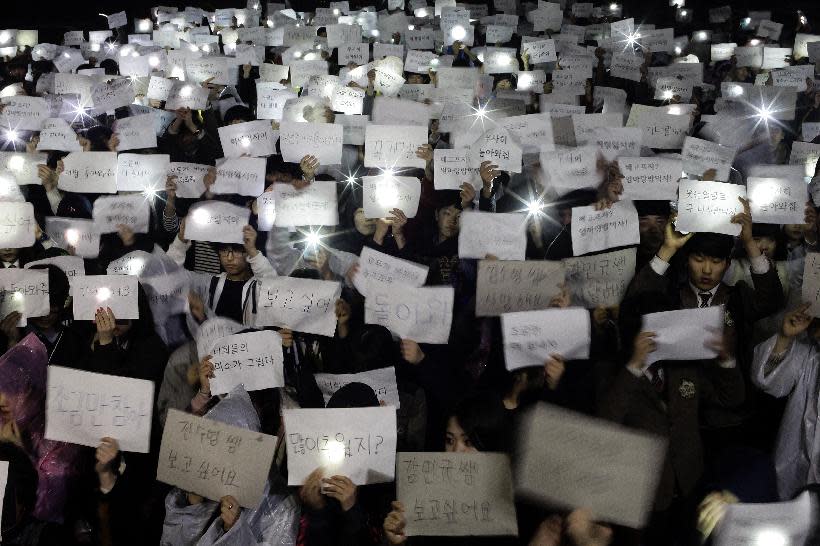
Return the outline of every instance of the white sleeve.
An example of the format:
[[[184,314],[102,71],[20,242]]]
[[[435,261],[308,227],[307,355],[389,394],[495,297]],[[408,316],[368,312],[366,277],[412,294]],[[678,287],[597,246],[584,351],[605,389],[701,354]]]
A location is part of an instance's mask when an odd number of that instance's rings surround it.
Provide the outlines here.
[[[175,237],[167,250],[166,255],[172,259],[178,266],[183,266],[185,262],[187,252],[191,245],[190,241],[186,243],[180,240],[179,237]]]
[[[650,266],[657,275],[663,276],[668,269],[670,264],[657,256],[654,256],[650,262]]]

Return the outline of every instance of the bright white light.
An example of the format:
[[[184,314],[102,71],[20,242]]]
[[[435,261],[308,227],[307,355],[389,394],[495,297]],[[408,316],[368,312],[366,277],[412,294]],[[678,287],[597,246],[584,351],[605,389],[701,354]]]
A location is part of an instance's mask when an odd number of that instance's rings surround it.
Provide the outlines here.
[[[72,246],[76,246],[80,239],[80,234],[78,230],[73,228],[65,230],[64,237],[65,241],[68,245]]]
[[[160,63],[160,59],[156,56],[150,56],[148,60],[149,66],[153,67],[154,68],[158,67]]]
[[[741,22],[742,26],[747,26],[751,24],[751,18],[749,17],[745,17]]]
[[[439,62],[439,59],[437,58],[433,58],[435,59],[431,59],[430,64],[432,66],[438,66]]]
[[[411,24],[412,25],[408,25],[408,30],[411,31],[415,30],[415,26]]]
[[[750,40],[749,44],[754,47],[760,45],[760,40],[756,38],[754,38]]]
[[[631,46],[637,43],[637,39],[641,36],[640,35],[639,33],[631,33],[626,36],[627,40],[627,46]]]
[[[352,185],[356,183],[356,178],[352,175],[348,175],[346,178],[346,182],[348,185]]]
[[[680,55],[682,52],[682,48],[679,46],[675,46],[674,49],[674,51],[676,55]]]
[[[380,34],[379,30],[376,29],[372,29],[370,32],[371,36],[374,37],[379,37],[380,35]]]
[[[199,208],[193,212],[192,218],[195,223],[201,224],[205,224],[209,221],[210,217],[209,213],[203,208]]]
[[[17,131],[13,129],[9,129],[4,132],[6,140],[11,142],[15,142],[19,140],[19,135]]]
[[[184,78],[185,74],[183,68],[179,66],[174,66],[171,71],[170,77],[175,78]]]
[[[302,57],[302,52],[300,51],[295,51],[293,54],[294,58],[298,59]]]
[[[273,20],[269,19],[267,21],[267,26],[270,28],[274,28],[274,24]]]
[[[418,10],[417,11],[417,16],[421,18],[424,18],[428,16],[428,13],[426,9],[422,8]]]
[[[615,12],[613,11],[617,11],[619,6],[618,5],[617,3],[611,3],[609,7],[609,10]]]
[[[0,32],[0,44],[4,44],[8,42],[11,38],[11,34],[7,31],[4,31]]]
[[[375,192],[376,196],[376,199],[380,206],[391,208],[395,208],[398,204],[399,195],[397,187],[393,184],[386,181],[384,183],[378,184]]]
[[[754,546],[786,546],[789,544],[789,540],[786,534],[778,530],[768,529],[759,532],[754,542]]]
[[[184,98],[187,98],[191,96],[192,92],[192,90],[191,86],[187,86],[182,87],[180,91],[180,96]]]
[[[667,90],[663,92],[663,97],[665,100],[669,100],[673,98],[674,95],[672,90]]]
[[[316,232],[311,231],[305,236],[305,241],[308,247],[316,248],[320,244],[321,240],[321,236]]]
[[[528,74],[519,74],[517,85],[518,89],[528,89],[532,84],[532,76]]]
[[[143,191],[143,195],[150,200],[154,200],[152,199],[157,196],[157,191],[156,187],[152,185],[153,186],[147,186]]]
[[[735,97],[743,95],[743,87],[739,85],[734,85],[736,86],[732,86],[729,90],[731,96]]]
[[[668,113],[671,115],[681,115],[682,111],[680,107],[678,106],[672,106],[668,109]]]
[[[13,294],[12,299],[16,302],[20,302],[24,299],[24,295],[20,292],[16,290]]]
[[[533,201],[528,203],[527,204],[527,210],[530,215],[534,215],[538,214],[542,210],[543,206],[539,201]]]
[[[92,52],[99,52],[100,50],[100,44],[98,43],[93,43],[89,45]]]
[[[466,29],[460,25],[456,25],[450,30],[450,35],[453,40],[459,40],[459,41],[464,39],[467,33]]]
[[[243,137],[241,140],[241,146],[245,148],[246,148],[250,147],[251,143],[250,139],[247,137]]]
[[[113,53],[117,48],[117,45],[113,43],[109,42],[106,42],[106,47],[109,53]]]
[[[211,51],[210,45],[208,44],[204,44],[202,47],[202,51],[208,53]]]
[[[199,51],[197,46],[193,44],[189,44],[189,50],[193,52]]]
[[[480,121],[486,117],[486,106],[479,106],[478,108],[474,108],[474,113],[473,115],[477,117]]]
[[[69,58],[69,60],[71,56],[68,52],[64,52],[63,55],[65,58]]]
[[[122,57],[125,57],[129,55],[133,52],[134,52],[134,48],[130,46],[126,46],[120,49],[119,55]]]
[[[768,107],[764,106],[760,108],[756,108],[757,111],[756,116],[760,118],[763,121],[767,123],[772,117],[772,113]]]
[[[8,169],[16,171],[21,171],[25,165],[25,161],[24,157],[20,156],[13,156],[8,162]]]
[[[343,462],[346,452],[345,447],[343,443],[335,440],[332,440],[327,443],[327,448],[325,452],[326,461],[331,465],[337,465]]]
[[[757,186],[751,197],[752,202],[758,203],[760,204],[771,203],[777,192],[777,185],[773,183],[771,184],[762,184]]]
[[[131,57],[136,58],[140,56],[138,52],[136,51],[134,51],[131,55]]]
[[[332,12],[334,16],[339,16],[340,14],[340,10],[337,8],[332,10],[334,11]]]
[[[138,24],[138,31],[142,32],[146,32],[152,29],[152,24],[150,20],[140,20]]]
[[[688,13],[688,11],[686,10],[681,10],[680,14],[682,17],[686,17]]]
[[[805,16],[801,15],[800,18],[800,23],[802,24],[806,24],[807,22],[807,18]]]
[[[112,294],[111,290],[107,287],[100,287],[97,292],[96,297],[98,302],[102,302],[106,301],[110,298]]]

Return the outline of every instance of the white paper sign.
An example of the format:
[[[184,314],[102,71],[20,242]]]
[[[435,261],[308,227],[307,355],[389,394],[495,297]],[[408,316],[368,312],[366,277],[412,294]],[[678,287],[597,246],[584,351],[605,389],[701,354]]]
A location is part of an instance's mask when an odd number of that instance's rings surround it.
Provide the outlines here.
[[[371,293],[370,284],[385,285],[394,285],[415,288],[422,286],[426,281],[429,270],[426,266],[391,256],[365,246],[362,250],[358,262],[359,270],[352,282],[359,292],[366,297]]]
[[[84,259],[79,256],[74,256],[66,255],[64,256],[56,256],[51,258],[47,258],[26,263],[23,268],[28,269],[38,265],[53,265],[61,270],[70,278],[79,275],[85,275]]]
[[[167,100],[176,80],[153,75],[150,78],[148,88],[146,95],[148,99],[158,100],[162,101]]]
[[[263,120],[258,120],[228,125],[218,128],[219,137],[223,152],[225,157],[236,158],[247,155],[253,157],[263,157],[276,154],[276,135],[273,130],[270,122]]]
[[[395,407],[371,407],[367,408],[301,409],[283,410],[288,462],[288,485],[302,485],[309,474],[318,468],[323,468],[325,476],[345,475],[356,485],[393,482],[395,473],[396,439],[397,438]]]
[[[63,158],[64,170],[59,176],[58,188],[64,191],[86,193],[117,193],[117,152],[72,152]]]
[[[176,195],[180,198],[190,198],[197,199],[201,197],[205,191],[204,177],[212,167],[208,165],[180,162],[171,162],[168,168],[167,175],[176,177]]]
[[[119,107],[131,105],[134,101],[135,97],[134,89],[130,78],[124,77],[107,82],[98,83],[91,88],[91,94],[92,100],[95,110],[101,112],[112,111]]]
[[[373,105],[371,116],[372,122],[376,125],[392,125],[396,126],[409,125],[418,125],[427,127],[431,116],[431,107],[425,104],[413,101],[396,98],[379,96],[375,98]]]
[[[141,194],[134,195],[123,195],[100,197],[95,200],[93,208],[93,217],[96,229],[101,233],[117,233],[119,226],[124,226],[130,229],[135,233],[148,233],[150,218],[150,208],[149,203],[145,196]]]
[[[346,385],[352,383],[362,383],[372,388],[380,402],[387,406],[400,407],[399,395],[396,378],[395,368],[393,366],[354,374],[337,374],[315,373],[314,377],[326,404],[335,392]]]
[[[611,248],[638,244],[640,240],[638,225],[638,215],[634,205],[628,201],[622,201],[614,204],[609,208],[598,211],[592,206],[576,207],[572,209],[571,235],[574,255],[578,256]]]
[[[408,218],[413,218],[417,213],[421,191],[421,184],[419,179],[412,177],[381,175],[383,176],[362,176],[363,198],[363,205],[365,218],[384,218],[390,216],[393,209],[401,209]]]
[[[677,200],[678,182],[681,177],[682,169],[682,160],[657,157],[618,157],[618,164],[623,177],[622,182],[624,191],[621,198],[631,200]]]
[[[502,128],[493,128],[486,132],[474,142],[470,148],[473,165],[478,167],[484,161],[490,161],[502,170],[520,174],[522,167],[522,147],[516,144],[508,131]]]
[[[523,43],[521,47],[522,53],[523,55],[525,52],[529,53],[529,64],[538,64],[542,63],[555,62],[557,59],[554,40],[548,39]]]
[[[343,126],[343,143],[351,145],[363,145],[365,142],[365,133],[366,127],[369,123],[368,115],[348,115],[336,114],[334,123]]]
[[[506,368],[510,371],[529,366],[542,366],[554,353],[568,360],[588,359],[591,340],[590,313],[584,308],[569,308],[507,313],[501,315],[501,325],[503,337]]]
[[[570,291],[572,304],[591,309],[601,306],[608,307],[619,305],[634,275],[636,267],[636,248],[629,248],[616,251],[588,256],[569,258],[564,260],[566,284]]]
[[[560,262],[532,260],[528,261],[511,261],[481,260],[478,265],[476,296],[476,317],[497,316],[506,313],[547,309],[554,297],[560,295],[564,284],[564,265]]]
[[[50,314],[48,271],[34,271],[17,268],[5,268],[0,271],[0,315],[4,318],[11,312],[19,312],[21,316],[18,326],[25,326],[27,317],[41,317]]]
[[[335,87],[331,101],[331,108],[335,111],[344,113],[346,115],[362,115],[365,90],[353,87]]]
[[[752,217],[755,223],[786,224],[800,224],[804,222],[805,206],[809,198],[807,184],[800,178],[787,178],[785,179],[748,177],[747,182],[747,194],[749,198]]]
[[[323,165],[337,165],[341,163],[343,143],[343,129],[340,125],[325,123],[303,123],[283,122],[280,126],[280,148],[283,160],[287,162],[299,163],[305,155],[313,155]]]
[[[259,82],[257,85],[257,119],[282,120],[285,103],[289,100],[297,98],[297,94],[289,90],[281,89],[281,84],[270,82]]]
[[[38,151],[42,150],[51,151],[49,150],[72,152],[81,151],[82,148],[77,138],[77,135],[65,120],[58,118],[49,118],[43,124],[37,149]]]
[[[280,227],[303,226],[333,226],[339,224],[336,185],[336,181],[315,181],[303,189],[297,189],[289,184],[278,183],[273,185],[273,190],[270,194],[275,204],[274,208],[275,212],[272,225]],[[263,209],[259,208],[260,224],[262,221]],[[264,193],[259,199],[263,199]]]
[[[38,173],[38,166],[47,164],[47,154],[41,153],[0,152],[0,177],[12,177],[18,186],[27,185],[43,185]]]
[[[164,191],[165,182],[171,158],[166,154],[141,154],[121,153],[117,158],[116,186],[119,191]]]
[[[425,168],[425,160],[416,156],[416,152],[419,147],[428,143],[428,130],[426,126],[395,126],[367,125],[365,135],[365,167],[377,167],[385,169],[391,168],[410,167]]]
[[[262,331],[229,335],[218,340],[212,345],[208,353],[213,357],[211,361],[214,366],[214,377],[210,380],[211,394],[218,395],[229,393],[238,385],[242,385],[247,391],[284,387],[283,357],[281,336],[277,332],[266,330]]]
[[[111,437],[117,440],[121,451],[144,453],[149,453],[152,419],[154,384],[150,381],[90,372],[50,365],[48,369],[48,395],[46,403],[46,424],[45,437],[49,440],[72,443],[92,447],[99,446],[103,437]]]
[[[436,190],[457,190],[464,182],[469,183],[478,191],[483,187],[478,168],[473,166],[468,149],[451,149],[435,148],[434,153],[434,186]]]
[[[0,104],[4,105],[0,117],[0,125],[17,130],[34,131],[40,131],[44,123],[50,117],[50,110],[45,100],[41,97],[21,96],[4,97],[0,100]]]
[[[322,281],[289,277],[266,277],[261,281],[258,302],[257,326],[278,326],[290,328],[295,331],[333,337],[336,327],[335,304],[341,293],[341,286],[339,282]]]
[[[135,276],[125,275],[88,275],[71,278],[71,292],[73,299],[73,315],[76,320],[94,320],[97,308],[110,308],[116,319],[138,319],[138,280]]]
[[[207,107],[209,90],[199,85],[183,82],[176,82],[169,93],[164,109],[173,111],[182,108],[189,108],[193,110],[202,110]]]
[[[211,191],[217,194],[235,194],[256,197],[264,191],[266,162],[265,158],[249,157],[235,157],[217,161],[216,172],[216,180]]]
[[[678,213],[675,224],[677,230],[683,232],[704,232],[721,233],[736,236],[740,234],[741,226],[730,222],[731,218],[737,214],[743,212],[743,207],[738,197],[746,198],[746,190],[744,186],[708,181],[701,181],[682,179],[680,183],[678,206]]]
[[[716,169],[716,180],[725,181],[729,179],[731,165],[736,153],[736,148],[720,145],[716,143],[686,136],[682,151],[684,172],[698,176],[702,176],[705,171],[711,169]]]
[[[603,520],[635,528],[643,528],[649,520],[661,472],[644,472],[646,468],[662,468],[667,444],[664,439],[608,422],[546,404],[539,404],[523,419],[519,433],[518,460],[515,476],[517,494],[553,506],[568,508],[585,507],[592,511],[593,519]]]
[[[714,531],[714,546],[743,546],[749,544],[760,543],[770,537],[772,542],[797,545],[806,544],[812,528],[815,515],[810,492],[806,491],[792,501],[776,503],[735,503],[727,504],[725,514]]]
[[[49,237],[57,246],[66,250],[70,247],[74,247],[74,254],[83,258],[95,258],[99,255],[100,239],[100,234],[96,231],[93,221],[69,218],[47,217],[45,230]]]
[[[488,255],[494,256],[500,260],[524,260],[526,248],[526,214],[520,213],[491,213],[464,211],[461,215],[458,250],[460,258],[468,258],[483,259]]]
[[[151,113],[123,118],[117,120],[114,127],[114,132],[118,135],[119,141],[117,150],[122,151],[138,149],[157,148],[157,136],[155,130],[156,117]]]
[[[655,333],[656,350],[647,355],[646,364],[648,366],[655,362],[665,360],[698,360],[715,358],[718,354],[705,345],[722,335],[725,311],[722,305],[703,308],[686,309],[647,314],[643,316],[643,323],[642,330]]]
[[[25,248],[33,245],[35,241],[35,231],[36,221],[34,215],[33,205],[27,202],[23,203],[13,202],[0,202],[0,248]]]
[[[403,339],[410,339],[420,343],[443,344],[448,342],[452,318],[454,292],[452,287],[423,287],[410,290],[400,285],[370,284],[370,294],[365,301],[365,324],[378,324],[385,327]]]
[[[809,143],[794,141],[792,145],[789,161],[789,165],[800,165],[804,167],[806,177],[810,178],[814,177],[818,160],[820,157],[820,144]]]

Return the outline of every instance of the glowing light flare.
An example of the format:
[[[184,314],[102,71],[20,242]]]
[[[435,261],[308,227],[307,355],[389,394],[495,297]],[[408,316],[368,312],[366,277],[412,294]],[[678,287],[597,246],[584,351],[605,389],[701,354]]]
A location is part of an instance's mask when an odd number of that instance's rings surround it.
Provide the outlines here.
[[[142,193],[147,199],[152,200],[157,196],[158,192],[157,188],[155,186],[151,185],[152,186],[146,186]]]
[[[422,8],[417,10],[416,9],[415,15],[420,18],[425,18],[428,16],[428,12],[426,9]]]
[[[684,9],[685,10],[681,10],[680,13],[681,17],[687,17],[688,13],[688,11]]]
[[[380,206],[390,208],[394,208],[398,205],[399,199],[399,193],[395,183],[385,177],[376,187],[375,194],[376,199]]]
[[[322,238],[318,232],[311,231],[306,235],[305,240],[307,247],[315,248],[320,245]]]
[[[671,115],[680,115],[683,113],[681,108],[678,106],[672,106],[668,109],[668,113]]]
[[[611,3],[609,7],[609,10],[612,11],[617,11],[619,7],[620,6],[616,3]]]
[[[19,292],[20,291],[15,291],[12,297],[13,301],[18,303],[23,301],[24,297],[23,293]]]
[[[682,48],[679,46],[675,46],[674,49],[674,51],[676,55],[680,55],[682,52]]]
[[[25,165],[25,161],[24,157],[20,156],[14,156],[9,159],[7,166],[10,170],[15,171],[21,171]]]
[[[338,8],[334,8],[332,13],[333,13],[334,16],[339,16],[340,14],[340,10]]]
[[[759,184],[750,197],[751,201],[758,203],[771,203],[778,191],[778,187],[776,183]]]
[[[674,96],[674,94],[672,90],[664,90],[662,94],[664,100],[671,100]]]
[[[708,33],[704,31],[699,31],[696,35],[696,39],[699,41],[706,41],[708,38]]]
[[[98,43],[94,43],[90,44],[90,50],[93,52],[99,52],[100,50],[100,44]]]
[[[151,21],[147,19],[142,19],[144,20],[139,20],[137,27],[139,32],[147,32],[151,30],[152,26],[152,25]]]
[[[149,66],[153,68],[157,68],[160,64],[160,60],[158,56],[149,56],[148,61]]]
[[[180,89],[180,96],[183,98],[187,98],[191,96],[192,92],[192,87],[186,85]]]
[[[112,291],[107,287],[100,287],[96,294],[96,298],[98,302],[104,302],[110,299],[112,295]]]
[[[0,44],[5,44],[10,41],[11,37],[11,34],[7,31],[4,31],[0,32]]]
[[[536,215],[540,214],[543,208],[543,204],[538,200],[532,201],[527,203],[526,207],[529,215]]]
[[[460,25],[456,25],[451,28],[450,33],[450,37],[454,40],[462,40],[466,37],[467,33],[466,29]]]
[[[294,58],[299,59],[302,57],[302,52],[300,51],[295,51],[293,54]]]
[[[20,136],[17,130],[13,129],[8,129],[4,131],[4,138],[8,141],[12,143],[16,143],[16,142],[20,141]]]
[[[749,41],[749,45],[753,47],[760,45],[761,41],[759,39],[755,38],[754,38]]]
[[[251,143],[251,142],[249,137],[243,137],[241,140],[241,146],[245,148],[246,148],[250,147]]]
[[[64,235],[64,239],[67,244],[71,246],[76,246],[79,242],[80,238],[80,234],[78,230],[73,228],[70,228],[65,231]]]
[[[200,224],[207,224],[210,218],[210,215],[206,209],[202,208],[199,208],[192,213],[192,219],[195,223]]]
[[[754,542],[754,546],[788,546],[789,542],[789,537],[781,531],[773,529],[767,529],[759,532]]]
[[[324,452],[324,456],[328,465],[335,466],[343,462],[346,454],[346,449],[344,444],[336,440],[332,440],[327,443],[326,449]]]
[[[415,26],[411,24],[412,25],[408,25],[408,30],[411,31],[415,30]]]

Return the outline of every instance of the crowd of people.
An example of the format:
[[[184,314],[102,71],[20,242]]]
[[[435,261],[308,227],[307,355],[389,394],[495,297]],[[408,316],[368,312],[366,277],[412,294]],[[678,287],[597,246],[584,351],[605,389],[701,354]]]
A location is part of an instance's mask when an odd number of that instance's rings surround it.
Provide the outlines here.
[[[350,0],[302,12],[278,3],[207,12],[197,8],[157,8],[146,14],[134,13],[100,42],[68,36],[100,28],[67,29],[66,44],[15,44],[24,31],[0,31],[0,116],[3,151],[41,158],[34,181],[21,182],[8,153],[0,158],[1,202],[31,203],[33,245],[0,249],[0,267],[47,271],[49,310],[42,316],[25,316],[5,284],[0,321],[0,460],[9,462],[1,515],[3,545],[225,545],[526,544],[536,546],[679,545],[711,542],[729,509],[737,504],[787,502],[809,490],[816,517],[820,468],[818,314],[804,287],[818,242],[818,219],[812,184],[820,148],[820,96],[811,43],[811,14],[791,12],[787,19],[723,8],[696,13],[675,1],[653,22],[613,4],[506,2],[470,4]],[[318,469],[300,486],[288,486],[288,457],[276,456],[259,506],[243,508],[235,497],[207,498],[155,479],[166,416],[173,409],[285,439],[282,412],[289,408],[355,408],[379,406],[381,397],[364,382],[347,383],[325,401],[314,374],[357,374],[394,367],[398,393],[397,452],[516,453],[516,422],[533,405],[547,403],[666,439],[664,464],[634,469],[658,483],[646,527],[636,530],[599,517],[588,506],[548,506],[523,497],[515,500],[519,536],[409,536],[405,531],[414,509],[399,502],[394,483],[365,484]],[[727,177],[717,162],[683,174],[685,179],[744,186],[752,175],[781,179],[791,163],[809,189],[799,198],[801,222],[783,225],[755,221],[754,196],[730,204],[736,237],[714,229],[685,233],[676,229],[677,200],[637,199],[635,266],[613,300],[592,305],[581,281],[562,283],[557,296],[509,311],[586,308],[590,322],[588,358],[553,353],[531,366],[509,369],[501,316],[477,316],[479,262],[500,260],[489,250],[481,260],[461,256],[461,217],[466,212],[517,213],[526,226],[526,261],[575,259],[574,209],[616,210],[629,200],[628,174],[615,156],[598,148],[584,187],[574,187],[547,163],[560,152],[597,146],[576,140],[585,115],[616,114],[618,128],[642,107],[687,118],[686,135],[735,148]],[[360,90],[365,124],[378,101],[389,97],[426,104],[431,118],[415,120],[429,135],[412,157],[425,167],[391,169],[366,166],[367,146],[345,134],[341,164],[322,164],[318,149],[304,148],[300,161],[285,161],[279,148],[265,157],[264,194],[286,185],[298,193],[318,183],[336,182],[336,225],[269,225],[254,196],[219,193],[217,169],[227,152],[220,129],[258,120],[262,83],[274,67],[288,67],[278,87],[291,95],[275,115],[263,118],[275,136],[284,123],[340,124],[351,112],[332,109],[334,92],[319,86],[335,75],[336,87]],[[257,303],[265,279],[273,276],[339,282],[342,292],[330,307],[336,322],[332,337],[270,325],[282,339],[284,387],[213,395],[214,355],[201,354],[197,342],[200,325],[221,317],[239,325],[229,333],[259,330]],[[48,228],[56,218],[99,221],[93,211],[103,196],[64,185],[67,156],[93,152],[123,152],[118,124],[145,113],[156,115],[156,146],[128,152],[169,155],[171,162],[203,165],[196,180],[163,173],[142,193],[149,204],[147,230],[124,224],[99,237],[99,249],[81,250],[78,238]],[[149,453],[122,451],[117,437],[101,437],[96,448],[46,438],[50,366],[151,381],[155,385]],[[365,249],[428,267],[423,285],[453,288],[448,342],[433,344],[403,337],[369,317],[357,260]],[[137,319],[121,319],[108,307],[97,307],[93,320],[75,320],[70,275],[104,275],[128,256],[142,256]],[[679,338],[679,352],[695,357],[655,361],[662,335],[642,327],[647,314],[721,306],[724,326],[709,343],[710,359]],[[20,96],[45,97],[76,134],[76,150],[42,148],[40,132],[11,125],[10,103]],[[99,112],[81,94],[67,115],[54,76],[83,74],[91,85],[117,78],[131,79],[134,103]],[[472,144],[498,122],[544,112],[550,129],[518,145],[524,152],[516,169],[506,151],[486,155]],[[249,211],[239,241],[190,240],[193,206],[221,201]],[[372,217],[363,177],[397,175],[419,180],[417,207],[395,202],[385,217]],[[369,58],[340,65],[339,46],[328,46],[329,28],[341,22],[358,23]],[[148,90],[153,77],[192,84],[208,94],[200,109],[176,95],[183,106],[170,110]],[[460,189],[442,189],[434,159],[437,151],[471,148]],[[230,78],[187,73],[178,59],[238,57],[247,38],[256,56],[231,63]],[[435,32],[426,66],[394,71],[397,50],[407,57],[427,28]],[[782,86],[782,102],[764,111],[731,90]],[[646,130],[635,157],[680,160],[683,146],[662,147]],[[475,87],[453,90],[437,80],[445,66],[468,69]],[[817,518],[797,524],[806,532],[764,544],[820,544]],[[752,48],[789,48],[771,69],[745,62]],[[182,290],[157,298],[157,289],[142,282],[148,276],[182,278]],[[550,40],[558,59],[533,63],[527,43]],[[124,73],[125,58],[156,56],[145,74]],[[303,81],[291,82],[305,60],[325,61]],[[655,93],[659,73],[678,80],[674,91]],[[624,53],[638,59],[634,78],[621,77]],[[469,28],[445,24],[458,10],[469,10]],[[784,86],[776,71],[810,75]],[[744,48],[743,55],[719,55],[717,44]],[[509,70],[499,72],[497,51],[508,51]],[[82,257],[81,271],[69,270],[63,257]],[[808,155],[797,156],[794,143],[811,143]],[[395,45],[385,58],[376,56],[378,45]],[[196,199],[181,184],[204,188]],[[466,93],[469,110],[452,108]],[[190,47],[196,55],[171,55]]]

